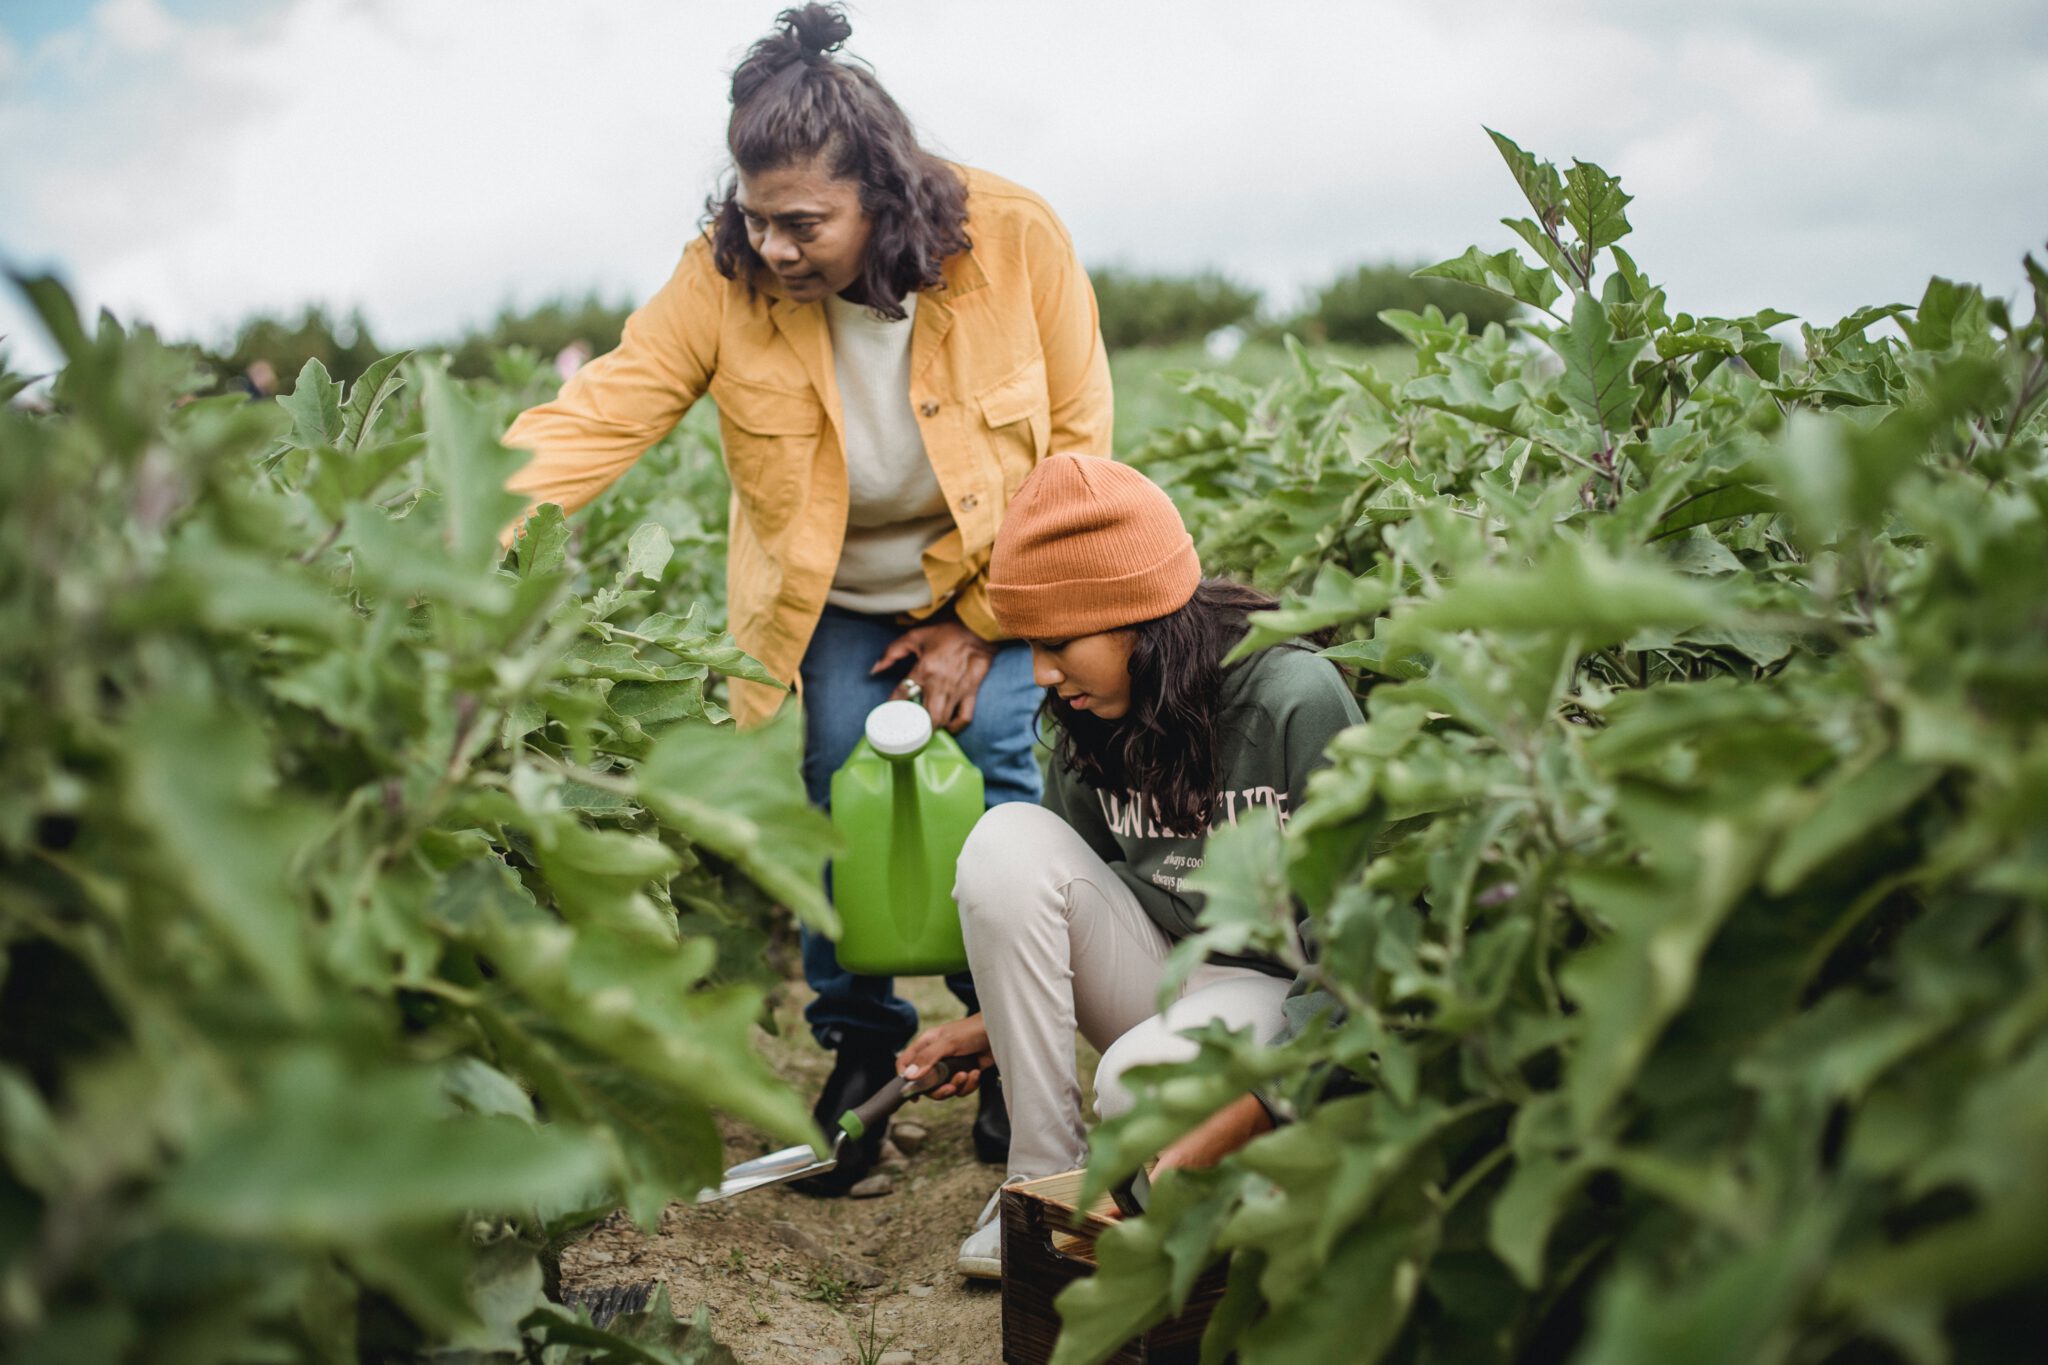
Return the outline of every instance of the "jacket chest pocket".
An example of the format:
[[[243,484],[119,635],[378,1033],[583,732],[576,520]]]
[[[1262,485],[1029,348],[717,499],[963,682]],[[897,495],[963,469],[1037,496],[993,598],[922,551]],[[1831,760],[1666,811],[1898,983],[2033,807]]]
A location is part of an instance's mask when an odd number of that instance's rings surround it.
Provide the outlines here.
[[[1050,417],[1044,360],[1041,352],[998,382],[979,392],[977,397],[993,451],[1000,469],[1005,500],[1016,491],[1033,467],[1048,453]]]
[[[759,536],[772,537],[790,522],[804,501],[823,419],[823,407],[809,389],[784,389],[719,375],[710,388],[720,414],[725,463],[743,516]]]

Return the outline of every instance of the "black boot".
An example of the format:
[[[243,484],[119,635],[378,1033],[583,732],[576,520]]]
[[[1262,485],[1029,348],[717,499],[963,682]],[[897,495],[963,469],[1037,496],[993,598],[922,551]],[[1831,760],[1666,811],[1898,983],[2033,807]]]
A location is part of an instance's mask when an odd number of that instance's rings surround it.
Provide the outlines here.
[[[983,1081],[979,1088],[980,1104],[972,1132],[974,1146],[977,1158],[983,1164],[1006,1165],[1011,1139],[1010,1121],[1001,1081],[998,1077]]]
[[[895,1076],[895,1049],[848,1039],[838,1049],[834,1066],[812,1111],[829,1146],[840,1133],[838,1118],[874,1095]],[[792,1189],[816,1197],[840,1197],[869,1174],[878,1159],[887,1123],[865,1133],[860,1139],[847,1138],[839,1147],[838,1165],[832,1170],[790,1184]]]

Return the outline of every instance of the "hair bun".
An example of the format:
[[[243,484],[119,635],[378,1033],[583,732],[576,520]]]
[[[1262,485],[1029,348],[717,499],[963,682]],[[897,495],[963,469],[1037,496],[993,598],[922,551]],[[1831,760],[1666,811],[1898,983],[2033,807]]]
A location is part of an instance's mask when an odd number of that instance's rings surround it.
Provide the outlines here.
[[[837,50],[852,35],[851,23],[837,4],[810,3],[783,11],[778,17],[777,24],[787,36],[795,40],[806,55],[822,55]]]

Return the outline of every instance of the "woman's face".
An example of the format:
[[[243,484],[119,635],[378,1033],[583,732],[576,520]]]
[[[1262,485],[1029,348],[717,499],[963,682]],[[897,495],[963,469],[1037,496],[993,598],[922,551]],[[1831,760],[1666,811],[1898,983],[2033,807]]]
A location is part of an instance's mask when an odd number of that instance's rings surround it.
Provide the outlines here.
[[[1129,661],[1136,637],[1130,630],[1117,630],[1058,641],[1031,640],[1034,680],[1039,686],[1055,689],[1062,700],[1058,704],[1111,721],[1125,716],[1130,706]]]
[[[829,175],[821,158],[755,174],[740,173],[735,201],[743,217],[751,246],[779,280],[787,297],[802,303],[847,291],[861,276],[871,223],[860,205],[858,183]]]

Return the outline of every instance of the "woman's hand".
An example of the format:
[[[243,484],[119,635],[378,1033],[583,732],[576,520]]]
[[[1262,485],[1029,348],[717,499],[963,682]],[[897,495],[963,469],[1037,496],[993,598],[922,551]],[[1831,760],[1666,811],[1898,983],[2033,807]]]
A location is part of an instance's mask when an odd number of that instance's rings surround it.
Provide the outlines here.
[[[870,673],[883,673],[907,657],[915,660],[906,680],[915,682],[923,689],[925,705],[936,724],[956,734],[971,722],[979,687],[998,649],[994,643],[984,640],[956,620],[921,625],[908,630],[889,645]],[[905,695],[900,686],[895,696]]]
[[[980,1013],[932,1027],[920,1033],[896,1058],[897,1073],[913,1081],[936,1062],[948,1057],[974,1055],[980,1064],[974,1069],[957,1073],[944,1085],[928,1093],[925,1098],[946,1099],[973,1093],[978,1087],[982,1068],[994,1065],[994,1058],[989,1049],[989,1036]]]
[[[1253,1096],[1248,1094],[1226,1106],[1196,1128],[1167,1147],[1158,1160],[1155,1172],[1173,1168],[1208,1168],[1243,1146],[1256,1136],[1272,1129],[1273,1123],[1264,1106]]]

